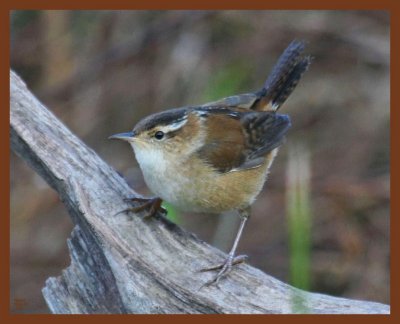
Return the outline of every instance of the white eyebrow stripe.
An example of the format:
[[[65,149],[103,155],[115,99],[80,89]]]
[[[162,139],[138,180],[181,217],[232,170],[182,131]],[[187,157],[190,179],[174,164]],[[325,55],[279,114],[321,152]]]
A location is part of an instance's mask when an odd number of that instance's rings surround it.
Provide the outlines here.
[[[177,130],[183,127],[187,122],[187,118],[183,118],[183,119],[177,121],[177,122],[167,125],[161,127],[161,130],[166,133],[172,132]]]

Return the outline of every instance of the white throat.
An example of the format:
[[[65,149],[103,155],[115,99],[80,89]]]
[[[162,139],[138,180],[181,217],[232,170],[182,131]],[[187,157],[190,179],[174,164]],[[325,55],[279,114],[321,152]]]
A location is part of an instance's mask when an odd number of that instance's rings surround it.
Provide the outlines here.
[[[160,172],[164,172],[167,168],[167,163],[162,150],[154,149],[149,149],[145,147],[140,147],[142,146],[132,144],[133,149],[137,160],[142,170],[145,175],[151,172],[159,173]]]
[[[179,201],[177,193],[180,189],[179,182],[173,182],[180,175],[170,171],[177,169],[170,163],[175,163],[169,159],[165,158],[164,154],[161,150],[155,149],[147,149],[146,147],[142,147],[138,145],[132,145],[134,151],[138,162],[142,171],[146,184],[153,193],[164,200],[176,205]]]

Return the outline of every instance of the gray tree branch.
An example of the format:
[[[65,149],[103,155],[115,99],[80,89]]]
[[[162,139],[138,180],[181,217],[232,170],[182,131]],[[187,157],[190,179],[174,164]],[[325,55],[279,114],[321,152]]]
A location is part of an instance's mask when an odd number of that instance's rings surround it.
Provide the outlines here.
[[[167,221],[158,219],[143,220],[136,215],[115,214],[128,206],[122,199],[137,194],[130,189],[124,180],[92,150],[73,134],[29,92],[26,86],[16,74],[11,71],[10,76],[11,101],[10,106],[10,133],[12,149],[37,172],[56,190],[69,211],[75,226],[68,243],[72,263],[58,278],[49,278],[43,290],[44,297],[52,313],[389,313],[389,306],[373,302],[359,301],[306,292],[294,288],[246,264],[238,266],[229,277],[221,281],[219,286],[201,287],[214,274],[197,272],[202,268],[207,267],[224,258],[223,253]]]

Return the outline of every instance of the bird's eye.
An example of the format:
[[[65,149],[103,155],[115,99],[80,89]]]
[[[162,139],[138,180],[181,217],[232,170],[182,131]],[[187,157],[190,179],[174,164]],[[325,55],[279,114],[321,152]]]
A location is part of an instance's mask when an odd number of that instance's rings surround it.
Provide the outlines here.
[[[157,131],[154,135],[154,137],[158,140],[159,140],[163,139],[164,135],[164,132],[160,131]]]

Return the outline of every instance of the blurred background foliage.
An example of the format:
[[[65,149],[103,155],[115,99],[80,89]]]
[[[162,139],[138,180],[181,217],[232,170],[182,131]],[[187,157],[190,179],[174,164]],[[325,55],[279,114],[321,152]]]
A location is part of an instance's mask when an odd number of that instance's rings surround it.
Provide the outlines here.
[[[239,253],[249,254],[249,263],[282,280],[310,290],[334,295],[389,303],[390,140],[389,77],[390,27],[389,13],[381,11],[12,11],[11,16],[11,66],[26,82],[31,90],[75,133],[124,176],[134,189],[144,195],[149,195],[129,145],[107,141],[108,135],[129,130],[144,116],[168,108],[199,104],[226,96],[260,89],[271,67],[292,39],[307,40],[307,50],[314,58],[311,68],[281,111],[290,114],[293,126],[271,170],[268,182],[254,205],[253,214],[239,246]],[[40,291],[49,276],[57,276],[69,263],[66,241],[72,228],[71,221],[58,197],[37,174],[12,153],[11,158],[11,309],[15,312],[48,312]],[[229,249],[237,224],[237,217],[181,214],[173,215],[182,226],[223,249]]]

